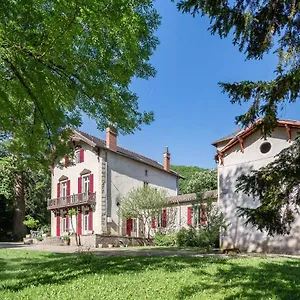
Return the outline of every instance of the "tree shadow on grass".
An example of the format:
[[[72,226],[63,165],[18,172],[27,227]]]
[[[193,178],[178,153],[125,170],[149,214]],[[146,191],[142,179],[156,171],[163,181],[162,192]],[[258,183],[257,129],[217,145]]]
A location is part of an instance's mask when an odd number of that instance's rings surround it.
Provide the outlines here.
[[[204,291],[209,291],[210,299],[214,299],[214,295],[220,295],[220,289],[225,291],[223,299],[227,300],[239,298],[248,299],[264,299],[268,298],[291,299],[300,299],[300,285],[298,284],[300,276],[300,261],[291,259],[280,260],[276,259],[235,259],[213,258],[185,257],[171,256],[167,257],[123,256],[98,256],[90,253],[82,254],[64,254],[33,252],[15,250],[10,256],[0,258],[1,269],[0,276],[0,290],[4,290],[16,292],[28,287],[46,285],[58,285],[67,283],[87,275],[116,275],[121,274],[126,276],[147,271],[158,270],[165,271],[166,274],[180,272],[185,269],[189,269],[193,277],[190,285],[181,284],[176,299],[185,299],[196,296]]]
[[[7,281],[5,285],[0,285],[0,289],[17,292],[29,286],[64,284],[80,277],[92,274],[103,275],[112,275],[125,274],[130,276],[131,273],[140,273],[151,270],[156,270],[160,269],[169,273],[174,272],[178,272],[185,268],[203,268],[212,262],[216,263],[217,259],[207,258],[203,259],[191,257],[180,257],[174,256],[164,257],[154,256],[152,257],[138,256],[131,257],[127,256],[98,256],[90,253],[80,254],[71,254],[45,253],[34,256],[32,250],[29,256],[25,251],[23,257],[9,258],[6,261],[6,265],[0,274],[0,282]],[[219,259],[219,264],[227,263],[225,259]]]
[[[282,260],[277,260],[261,259],[260,263],[256,265],[251,265],[251,259],[244,259],[245,264],[241,264],[237,263],[232,260],[228,260],[225,267],[219,266],[214,274],[199,269],[193,273],[199,280],[197,284],[183,286],[177,295],[177,299],[186,299],[194,296],[204,290],[210,294],[212,299],[214,299],[214,294],[220,294],[220,290],[226,291],[226,295],[221,299],[230,300],[239,298],[248,299],[300,299],[300,261],[292,259]],[[207,280],[213,276],[213,280]],[[247,260],[250,262],[248,265]]]

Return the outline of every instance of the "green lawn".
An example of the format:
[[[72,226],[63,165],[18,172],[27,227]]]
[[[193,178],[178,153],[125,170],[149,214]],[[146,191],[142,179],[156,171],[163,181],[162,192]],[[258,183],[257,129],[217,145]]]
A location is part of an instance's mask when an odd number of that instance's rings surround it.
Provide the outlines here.
[[[300,260],[296,259],[271,258],[232,258],[228,259],[184,257],[120,257],[98,256],[91,254],[58,254],[20,250],[2,250],[0,252],[0,299],[48,299],[64,300],[71,299],[187,299],[270,299],[300,299]]]

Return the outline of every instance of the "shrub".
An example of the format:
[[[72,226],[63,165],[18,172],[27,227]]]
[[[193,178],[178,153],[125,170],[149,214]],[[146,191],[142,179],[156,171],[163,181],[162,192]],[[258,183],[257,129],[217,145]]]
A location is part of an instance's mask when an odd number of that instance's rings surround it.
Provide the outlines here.
[[[67,236],[63,236],[63,241],[68,241],[66,242],[70,241],[70,237],[66,235]]]
[[[158,232],[155,234],[154,241],[155,245],[160,246],[174,246],[176,243],[176,234],[174,233],[169,233],[165,234],[165,233]]]
[[[43,241],[43,237],[39,236],[38,237],[37,235],[36,240],[41,241]]]
[[[50,225],[44,225],[40,227],[39,230],[41,233],[46,234],[50,234],[51,232],[51,230]]]
[[[39,221],[34,219],[32,216],[28,215],[24,218],[27,219],[23,221],[23,224],[29,228],[33,229],[38,227]]]

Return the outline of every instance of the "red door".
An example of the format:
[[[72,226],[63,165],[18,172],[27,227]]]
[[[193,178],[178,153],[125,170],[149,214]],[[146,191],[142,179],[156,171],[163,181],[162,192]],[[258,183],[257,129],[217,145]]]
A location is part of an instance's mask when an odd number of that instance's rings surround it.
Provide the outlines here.
[[[127,236],[131,236],[132,224],[132,220],[130,217],[128,220],[127,218],[126,225],[126,234]]]

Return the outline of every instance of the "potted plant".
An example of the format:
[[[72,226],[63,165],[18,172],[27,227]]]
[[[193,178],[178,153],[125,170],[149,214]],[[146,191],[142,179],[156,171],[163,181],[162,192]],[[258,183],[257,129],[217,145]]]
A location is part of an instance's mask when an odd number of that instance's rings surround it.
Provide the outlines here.
[[[65,245],[70,245],[70,237],[68,236],[64,236],[63,239]]]
[[[23,224],[29,228],[29,229],[33,229],[32,230],[37,228],[39,223],[39,221],[34,219],[32,216],[28,215],[25,217],[25,221],[24,219]],[[32,236],[30,235],[26,235],[26,238],[30,238]]]

